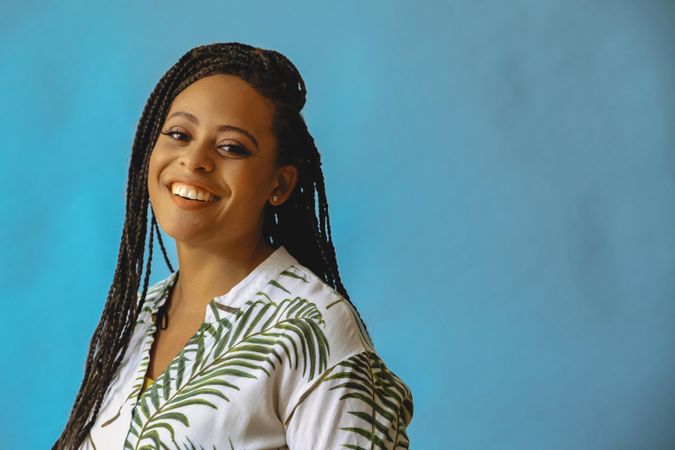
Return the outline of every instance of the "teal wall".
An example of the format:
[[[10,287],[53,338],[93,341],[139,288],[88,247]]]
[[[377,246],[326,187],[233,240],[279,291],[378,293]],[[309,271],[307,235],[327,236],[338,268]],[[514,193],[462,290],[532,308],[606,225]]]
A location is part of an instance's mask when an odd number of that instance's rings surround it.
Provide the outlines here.
[[[1,197],[0,352],[3,405],[0,412],[1,448],[46,449],[60,433],[80,384],[88,345],[112,280],[124,216],[124,191],[131,144],[144,103],[159,77],[190,47],[217,41],[239,41],[282,51],[295,62],[307,82],[308,98],[304,114],[323,157],[333,235],[343,281],[368,325],[382,359],[413,389],[416,410],[409,433],[414,449],[540,450],[675,449],[675,243],[675,3],[668,1],[511,0],[409,1],[360,2],[73,2],[3,2],[0,17],[0,151],[5,190]],[[150,280],[154,282],[169,273],[158,257]]]

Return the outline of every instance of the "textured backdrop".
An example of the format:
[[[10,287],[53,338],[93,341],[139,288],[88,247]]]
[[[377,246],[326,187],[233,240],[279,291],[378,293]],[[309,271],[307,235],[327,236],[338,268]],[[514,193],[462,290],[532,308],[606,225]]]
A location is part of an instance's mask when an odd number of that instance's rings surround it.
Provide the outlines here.
[[[675,4],[671,1],[532,1],[381,1],[145,2],[3,1],[0,17],[0,150],[5,192],[0,198],[0,310],[1,448],[47,449],[61,432],[81,381],[87,348],[112,280],[124,218],[124,191],[131,143],[144,103],[160,76],[191,46],[218,41],[239,41],[281,51],[294,61],[308,84],[308,98],[304,114],[322,155],[334,240],[343,281],[363,317],[384,360],[412,388],[416,408],[409,434],[414,449],[540,450],[675,449],[675,152]],[[161,258],[154,259],[151,283],[169,273]]]

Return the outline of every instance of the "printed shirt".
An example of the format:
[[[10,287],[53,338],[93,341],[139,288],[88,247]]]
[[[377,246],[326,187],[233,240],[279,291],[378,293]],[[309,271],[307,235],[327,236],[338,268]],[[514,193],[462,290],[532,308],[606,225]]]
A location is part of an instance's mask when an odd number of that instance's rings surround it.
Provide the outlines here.
[[[145,384],[151,349],[157,327],[155,320],[158,309],[164,304],[178,272],[148,287],[146,298],[121,364],[108,387],[95,422],[79,450],[186,449],[261,450],[265,449],[308,450],[341,449],[409,449],[406,428],[412,420],[413,404],[411,390],[380,358],[353,306],[340,294],[298,261],[283,246],[279,247],[226,294],[213,298],[206,308],[204,322],[166,369],[146,389]]]

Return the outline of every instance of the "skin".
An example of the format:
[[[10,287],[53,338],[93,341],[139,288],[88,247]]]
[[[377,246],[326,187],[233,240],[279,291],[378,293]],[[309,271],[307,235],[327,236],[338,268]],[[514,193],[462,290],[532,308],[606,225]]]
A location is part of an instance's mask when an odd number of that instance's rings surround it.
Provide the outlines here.
[[[204,321],[208,304],[214,297],[224,295],[273,252],[274,248],[265,242],[262,235],[263,209],[266,202],[279,205],[286,201],[297,181],[297,170],[293,165],[276,166],[277,142],[271,127],[273,108],[271,103],[241,78],[232,75],[218,74],[199,79],[185,89],[173,100],[150,158],[148,176],[148,186],[150,201],[159,225],[176,243],[180,276],[172,295],[168,316],[169,326],[165,331],[158,328],[152,350],[148,375],[154,378],[162,373]],[[177,206],[172,199],[173,194],[166,185],[174,177],[197,180],[221,198],[202,209],[188,210]],[[258,143],[239,131],[216,129],[224,123],[246,129]],[[171,116],[178,111],[191,113],[199,120],[197,125],[182,115]]]

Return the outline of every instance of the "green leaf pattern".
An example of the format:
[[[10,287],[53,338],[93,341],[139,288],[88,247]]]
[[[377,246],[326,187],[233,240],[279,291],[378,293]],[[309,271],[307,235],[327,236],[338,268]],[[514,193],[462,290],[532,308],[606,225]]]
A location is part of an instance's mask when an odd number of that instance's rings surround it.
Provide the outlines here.
[[[354,421],[350,419],[345,422],[353,424],[340,428],[365,438],[371,449],[409,449],[409,440],[405,426],[411,421],[413,413],[412,395],[409,389],[385,364],[375,352],[365,351],[340,362],[330,375],[323,378],[321,382],[329,382],[334,379],[337,383],[329,389],[336,390],[341,394],[340,400],[354,399],[359,405],[359,409],[348,411],[352,415],[360,420]],[[347,448],[360,449],[365,448],[346,443],[342,445]]]
[[[407,449],[409,444],[405,429],[412,416],[412,398],[408,387],[386,368],[375,352],[372,342],[358,319],[358,333],[363,352],[342,360],[331,359],[331,345],[340,336],[327,335],[326,318],[340,307],[347,307],[350,315],[356,319],[356,314],[349,302],[336,300],[323,297],[309,298],[293,293],[324,292],[310,289],[311,285],[322,281],[294,259],[292,264],[261,286],[252,298],[236,309],[212,300],[208,307],[215,320],[205,322],[166,369],[147,390],[141,392],[150,360],[150,352],[156,327],[152,315],[173,279],[175,274],[149,288],[137,325],[148,327],[140,349],[142,355],[127,402],[132,401],[131,422],[124,444],[124,450],[173,449],[236,449],[231,437],[222,443],[223,436],[240,430],[223,430],[218,434],[220,442],[192,442],[199,433],[188,433],[196,425],[190,421],[196,417],[203,421],[206,414],[222,414],[236,402],[247,402],[240,397],[246,389],[262,389],[269,380],[274,380],[275,371],[293,371],[303,378],[305,387],[322,383],[334,383],[330,390],[337,397],[325,401],[341,402],[347,399],[360,405],[343,418],[344,426],[334,432],[346,442],[353,442],[348,436],[358,436],[361,446],[343,445],[344,448]],[[117,411],[107,411],[99,426],[103,429],[119,419],[123,404]],[[88,449],[106,448],[103,442],[94,442],[90,434],[85,442]]]

